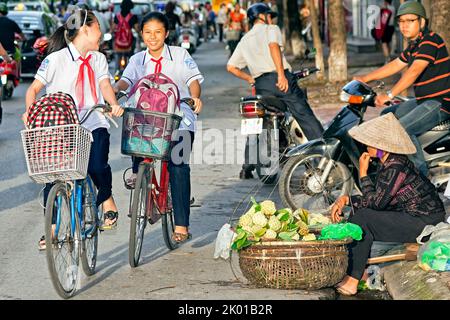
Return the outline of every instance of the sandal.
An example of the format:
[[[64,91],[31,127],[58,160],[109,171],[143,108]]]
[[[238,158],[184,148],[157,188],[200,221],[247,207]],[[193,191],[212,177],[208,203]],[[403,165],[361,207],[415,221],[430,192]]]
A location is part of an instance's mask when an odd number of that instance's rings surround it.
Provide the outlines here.
[[[38,242],[38,250],[41,251],[46,250],[46,246],[45,235],[43,235]]]
[[[192,237],[191,233],[184,233],[174,232],[172,236],[172,240],[178,243],[179,244],[186,241],[190,240]]]
[[[110,210],[104,213],[104,222],[102,226],[101,225],[100,230],[111,230],[116,228],[117,226],[118,216],[118,212]],[[105,222],[107,220],[115,220],[110,225],[106,225]]]

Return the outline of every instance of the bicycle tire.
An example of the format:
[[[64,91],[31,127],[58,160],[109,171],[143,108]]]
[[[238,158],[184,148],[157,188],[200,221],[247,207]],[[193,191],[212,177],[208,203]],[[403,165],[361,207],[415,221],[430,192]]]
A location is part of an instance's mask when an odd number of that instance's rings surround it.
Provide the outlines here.
[[[95,270],[97,259],[99,218],[98,214],[99,212],[96,206],[96,188],[89,176],[83,183],[83,223],[80,232],[82,236],[81,257],[82,266],[84,273],[88,276],[95,274]],[[87,234],[84,233],[88,230]]]
[[[161,220],[162,230],[164,241],[168,249],[173,250],[177,249],[179,245],[177,242],[172,239],[172,235],[175,230],[174,214],[173,211],[171,195],[170,182],[168,188],[168,192],[167,207],[169,208],[166,212],[162,214]]]
[[[148,201],[153,200],[146,197],[151,197],[151,194],[148,190],[148,180],[153,173],[153,168],[145,163],[141,163],[139,166],[132,202],[131,217],[129,241],[129,265],[133,268],[138,266],[141,253],[145,228],[147,221],[146,209]]]
[[[52,188],[49,193],[46,206],[45,227],[46,251],[46,255],[48,267],[52,283],[59,296],[65,299],[72,297],[76,291],[79,279],[79,271],[80,237],[78,219],[76,213],[73,221],[70,206],[70,200],[67,193],[66,184],[62,183],[57,183]],[[62,256],[63,247],[69,254],[67,259],[62,258],[62,262],[68,264],[63,266],[63,270],[59,269],[57,259]],[[52,236],[53,218],[54,214],[56,217],[55,230],[58,233]],[[75,224],[73,233],[73,223]]]

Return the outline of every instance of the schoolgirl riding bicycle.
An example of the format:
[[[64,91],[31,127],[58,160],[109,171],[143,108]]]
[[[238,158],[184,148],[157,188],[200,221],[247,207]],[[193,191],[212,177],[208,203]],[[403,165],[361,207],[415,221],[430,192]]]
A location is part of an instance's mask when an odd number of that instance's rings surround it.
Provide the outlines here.
[[[79,118],[82,118],[91,107],[98,103],[104,103],[104,99],[112,106],[112,115],[117,117],[122,115],[123,109],[119,106],[110,82],[110,74],[106,57],[98,51],[102,35],[99,23],[91,11],[82,9],[76,11],[69,17],[64,25],[58,28],[49,40],[46,56],[39,68],[32,83],[26,93],[26,111],[22,117],[25,123],[31,105],[34,103],[40,91],[45,87],[47,94],[63,92],[71,95],[76,104]],[[88,172],[98,190],[97,205],[103,205],[104,217],[104,223],[101,229],[106,230],[111,229],[117,225],[118,211],[112,195],[112,173],[108,161],[109,147],[110,143],[109,124],[103,114],[95,112],[86,121],[83,126],[92,132],[93,139],[89,161]],[[52,184],[47,184],[44,191],[44,206]],[[39,244],[41,249],[45,249],[45,239],[41,238]]]
[[[166,16],[159,12],[151,12],[142,18],[141,27],[141,34],[147,49],[132,56],[121,78],[115,85],[116,92],[126,90],[134,85],[139,79],[150,74],[162,73],[171,79],[178,87],[181,99],[191,97],[195,103],[195,111],[191,110],[187,104],[181,103],[181,109],[184,114],[181,124],[177,150],[182,150],[176,160],[172,157],[169,162],[169,170],[172,201],[175,219],[175,228],[172,239],[179,243],[188,240],[191,236],[188,229],[190,212],[190,175],[189,158],[194,137],[196,117],[202,110],[202,103],[200,99],[201,91],[200,84],[204,79],[195,62],[187,51],[182,47],[169,46],[164,43],[169,34],[169,23]],[[138,170],[139,162],[143,159],[136,158],[133,162],[134,179]]]

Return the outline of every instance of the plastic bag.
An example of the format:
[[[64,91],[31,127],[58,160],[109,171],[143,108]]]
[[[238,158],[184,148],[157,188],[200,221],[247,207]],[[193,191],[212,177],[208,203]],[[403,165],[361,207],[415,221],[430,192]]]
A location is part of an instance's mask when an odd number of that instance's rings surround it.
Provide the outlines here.
[[[420,265],[422,269],[426,270],[432,269],[438,271],[450,271],[450,242],[446,243],[434,241],[430,241],[426,246],[427,248],[422,252],[420,260]]]
[[[422,232],[416,239],[418,243],[422,245],[418,252],[417,261],[421,268],[426,271],[432,270],[441,271],[450,271],[450,225],[446,223],[442,222],[435,226],[427,225]],[[430,235],[428,242],[424,243],[422,239]]]
[[[214,259],[218,259],[219,257],[225,260],[227,260],[230,256],[231,245],[232,243],[233,237],[237,234],[231,229],[231,225],[227,223],[223,225],[221,229],[219,231],[215,242],[215,246]]]
[[[318,240],[341,240],[350,237],[358,241],[362,239],[362,231],[361,227],[355,224],[349,223],[342,223],[338,224],[334,224],[326,226],[322,229],[321,234]]]
[[[385,288],[382,281],[382,276],[380,267],[376,265],[370,265],[367,269],[368,274],[368,278],[366,282],[366,284],[369,290],[376,290],[383,291],[386,289]]]

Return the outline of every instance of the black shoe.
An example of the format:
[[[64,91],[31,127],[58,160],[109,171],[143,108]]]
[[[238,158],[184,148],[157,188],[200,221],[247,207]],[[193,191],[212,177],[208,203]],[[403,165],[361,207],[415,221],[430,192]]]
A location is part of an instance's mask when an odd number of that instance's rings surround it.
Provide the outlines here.
[[[239,177],[241,179],[253,179],[254,177],[251,171],[247,171],[244,169],[243,168],[240,172]]]

